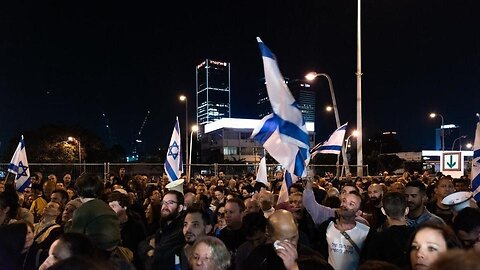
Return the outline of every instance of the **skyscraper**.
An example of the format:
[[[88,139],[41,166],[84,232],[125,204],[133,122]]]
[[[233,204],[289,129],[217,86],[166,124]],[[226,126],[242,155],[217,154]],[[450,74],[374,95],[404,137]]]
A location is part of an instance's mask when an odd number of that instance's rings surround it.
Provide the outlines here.
[[[198,133],[199,138],[204,132],[204,125],[223,118],[230,118],[231,111],[230,104],[230,63],[207,59],[196,67],[196,94],[197,124],[199,128]]]
[[[292,94],[299,105],[301,111],[304,118],[305,122],[311,123],[315,123],[315,116],[316,96],[315,92],[311,89],[309,84],[301,80],[292,80],[285,78],[287,84]],[[273,112],[269,101],[265,83],[263,78],[258,94],[257,105],[259,118],[261,118]]]

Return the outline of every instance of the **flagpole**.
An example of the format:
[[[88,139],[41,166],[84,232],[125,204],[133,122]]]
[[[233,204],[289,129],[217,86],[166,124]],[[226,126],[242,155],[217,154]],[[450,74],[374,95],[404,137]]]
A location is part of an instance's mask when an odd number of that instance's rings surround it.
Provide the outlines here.
[[[363,177],[363,147],[362,142],[363,138],[362,117],[362,87],[361,80],[362,82],[361,59],[361,0],[357,0],[357,7],[358,5],[357,12],[357,70],[356,74],[357,82],[357,129],[358,133],[357,140],[357,176]]]

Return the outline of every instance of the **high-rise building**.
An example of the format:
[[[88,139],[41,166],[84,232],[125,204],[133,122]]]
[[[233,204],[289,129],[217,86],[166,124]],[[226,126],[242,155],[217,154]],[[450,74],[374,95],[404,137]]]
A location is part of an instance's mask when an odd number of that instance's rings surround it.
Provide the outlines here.
[[[204,132],[204,125],[223,118],[230,118],[231,111],[230,104],[230,63],[207,59],[196,67],[196,102],[197,114],[198,136],[201,137]]]
[[[301,80],[291,80],[286,77],[285,81],[291,92],[293,96],[299,105],[301,111],[305,121],[309,125],[313,125],[313,129],[314,131],[315,115],[316,97],[316,93],[312,90],[309,84]],[[265,80],[262,78],[260,88],[258,92],[258,98],[257,102],[258,114],[261,119],[272,112],[272,108],[268,96],[266,88]]]
[[[462,139],[460,133],[460,127],[453,124],[448,124],[444,125],[439,128],[435,129],[435,149],[438,150],[442,150],[442,142],[444,142],[444,150],[455,150],[459,149],[461,144],[462,144]],[[442,140],[442,135],[444,136],[444,140]],[[455,145],[452,144],[455,142]]]

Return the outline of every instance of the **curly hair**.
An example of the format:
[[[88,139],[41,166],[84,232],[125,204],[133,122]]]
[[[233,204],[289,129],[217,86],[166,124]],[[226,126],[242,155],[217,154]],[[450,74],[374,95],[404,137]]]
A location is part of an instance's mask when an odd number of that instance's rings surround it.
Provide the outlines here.
[[[224,243],[219,239],[215,237],[211,236],[206,236],[198,239],[195,243],[192,248],[193,252],[190,254],[189,259],[190,264],[193,265],[195,260],[196,260],[195,256],[195,251],[198,245],[202,243],[208,246],[210,250],[212,255],[211,260],[214,265],[214,268],[220,270],[226,270],[230,266],[231,260],[231,256]]]

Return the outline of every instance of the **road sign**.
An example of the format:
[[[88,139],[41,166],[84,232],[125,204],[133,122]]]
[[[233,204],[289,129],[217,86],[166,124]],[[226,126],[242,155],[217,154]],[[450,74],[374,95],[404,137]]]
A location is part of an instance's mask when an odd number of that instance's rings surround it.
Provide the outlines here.
[[[463,174],[464,159],[462,155],[462,152],[443,152],[441,156],[441,170],[444,175],[450,175],[455,178],[460,178]]]
[[[442,170],[445,171],[461,171],[462,167],[461,160],[461,152],[445,152],[443,153]]]

